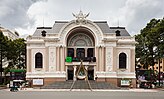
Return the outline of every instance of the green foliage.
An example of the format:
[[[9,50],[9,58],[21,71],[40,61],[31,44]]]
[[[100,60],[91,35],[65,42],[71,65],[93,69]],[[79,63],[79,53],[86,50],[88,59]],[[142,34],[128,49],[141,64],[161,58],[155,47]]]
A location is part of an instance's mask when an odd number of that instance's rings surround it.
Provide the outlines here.
[[[8,46],[7,44],[8,38],[7,37],[3,35],[2,31],[0,29],[0,54],[3,60],[5,58],[7,54],[7,50],[6,50]]]
[[[164,56],[164,19],[152,19],[147,25],[145,28],[141,30],[141,34],[139,34],[135,36],[137,38],[135,38],[138,43],[137,45],[136,43],[136,58],[138,58],[140,59],[136,62],[140,62],[144,67],[144,68],[148,68],[148,66],[154,66],[155,62],[155,60],[158,60]]]
[[[13,68],[11,67],[17,66],[17,68],[26,68],[25,63],[26,47],[25,40],[21,38],[14,40],[13,41],[8,39],[8,37],[4,36],[1,30],[0,32],[0,52],[2,55],[2,59],[6,58],[7,56],[7,60],[10,61],[9,66],[7,67]]]
[[[12,64],[13,64],[19,68],[25,68],[25,55],[26,53],[25,48],[26,50],[25,40],[21,38],[19,39],[17,39],[10,42],[10,45],[9,50],[11,51],[8,51],[8,56],[7,56],[9,60],[12,60]]]

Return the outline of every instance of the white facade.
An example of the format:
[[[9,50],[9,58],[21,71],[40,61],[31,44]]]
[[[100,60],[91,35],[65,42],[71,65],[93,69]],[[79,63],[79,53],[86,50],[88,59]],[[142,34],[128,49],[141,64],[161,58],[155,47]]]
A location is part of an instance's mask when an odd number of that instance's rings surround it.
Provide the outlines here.
[[[0,29],[3,33],[3,35],[8,37],[9,39],[14,40],[19,38],[20,37],[13,32],[9,30],[2,27],[0,27]]]
[[[88,71],[88,75],[90,75],[90,80],[95,80],[96,76],[98,81],[106,81],[118,85],[120,84],[120,79],[126,78],[132,80],[135,84],[135,38],[131,37],[124,27],[109,27],[106,21],[93,21],[85,19],[89,15],[83,14],[80,10],[80,14],[74,15],[76,18],[76,20],[68,21],[69,22],[63,21],[56,21],[53,27],[38,27],[33,35],[27,38],[27,76],[26,74],[27,79],[43,78],[45,84],[50,82],[63,80],[77,80],[76,73],[81,62],[77,61],[69,62],[65,62],[66,56],[70,56],[75,59],[83,57],[84,58],[92,59],[92,57],[96,58],[96,61],[83,61],[83,65],[85,66]],[[36,61],[41,61],[36,59],[41,59],[42,61],[42,67],[36,67]],[[42,55],[42,59],[38,57],[37,58],[37,54]],[[44,31],[47,36],[42,35]],[[126,66],[120,64],[122,63]]]

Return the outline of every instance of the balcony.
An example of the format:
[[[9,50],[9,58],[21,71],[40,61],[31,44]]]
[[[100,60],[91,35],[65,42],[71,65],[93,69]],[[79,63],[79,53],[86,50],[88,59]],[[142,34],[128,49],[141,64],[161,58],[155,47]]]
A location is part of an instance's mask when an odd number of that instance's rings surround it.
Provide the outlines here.
[[[66,59],[66,63],[64,64],[69,65],[80,65],[80,61],[81,63],[80,59],[84,60],[83,61],[83,65],[96,65],[96,57],[88,57],[82,58],[72,57],[74,58],[71,57],[67,57]]]

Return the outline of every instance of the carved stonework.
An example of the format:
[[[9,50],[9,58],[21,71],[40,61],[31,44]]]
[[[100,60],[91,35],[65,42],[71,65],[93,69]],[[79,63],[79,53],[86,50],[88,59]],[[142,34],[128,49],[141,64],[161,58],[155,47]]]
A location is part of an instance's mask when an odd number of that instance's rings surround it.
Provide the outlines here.
[[[88,20],[87,24],[83,24],[82,26],[88,28],[89,29],[94,33],[96,38],[94,39],[97,39],[98,42],[94,44],[96,45],[102,43],[102,40],[103,38],[101,30],[91,21]],[[63,43],[65,41],[67,34],[71,29],[81,26],[80,24],[75,24],[74,21],[72,21],[64,27],[60,32],[60,42]]]
[[[76,18],[76,22],[75,20],[76,24],[86,24],[87,22],[86,18],[89,16],[89,12],[88,14],[83,14],[82,10],[81,12],[80,10],[79,14],[74,14],[73,12],[73,16]]]
[[[110,48],[106,48],[106,71],[112,71],[112,53]]]
[[[88,36],[84,34],[80,33],[79,33],[75,35],[71,38],[70,39],[68,42],[68,46],[93,46],[93,42],[91,38]]]
[[[50,49],[49,47],[49,69],[50,73],[51,71],[55,71],[56,69],[56,48],[55,47],[51,47]]]

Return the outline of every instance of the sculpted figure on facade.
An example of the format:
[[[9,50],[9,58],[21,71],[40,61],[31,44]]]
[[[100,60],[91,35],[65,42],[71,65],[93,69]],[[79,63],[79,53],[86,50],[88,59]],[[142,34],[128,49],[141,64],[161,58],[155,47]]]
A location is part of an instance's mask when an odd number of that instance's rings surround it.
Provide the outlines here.
[[[76,21],[76,24],[80,24],[81,23],[86,24],[87,22],[86,18],[89,16],[89,12],[88,14],[83,14],[82,10],[81,12],[80,10],[79,14],[76,14],[72,13],[73,15],[76,19],[75,23]]]

